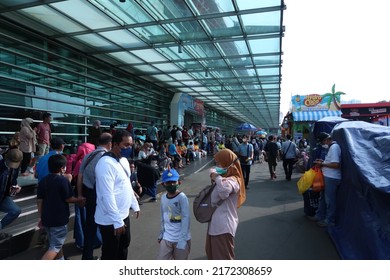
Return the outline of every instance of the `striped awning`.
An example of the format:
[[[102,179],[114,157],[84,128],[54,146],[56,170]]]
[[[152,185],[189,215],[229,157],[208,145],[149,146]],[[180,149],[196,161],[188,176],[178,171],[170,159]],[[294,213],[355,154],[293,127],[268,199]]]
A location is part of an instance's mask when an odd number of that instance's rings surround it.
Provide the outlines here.
[[[341,116],[341,111],[339,110],[319,110],[317,111],[309,111],[293,112],[293,117],[294,121],[298,122],[313,121],[317,121],[324,117],[333,116]]]

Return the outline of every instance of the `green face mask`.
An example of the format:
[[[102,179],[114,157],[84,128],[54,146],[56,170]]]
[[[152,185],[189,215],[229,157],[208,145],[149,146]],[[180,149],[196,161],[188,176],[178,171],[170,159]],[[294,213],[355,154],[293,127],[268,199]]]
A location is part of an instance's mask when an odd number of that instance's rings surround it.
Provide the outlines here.
[[[179,186],[178,184],[176,185],[166,185],[165,187],[167,191],[167,192],[172,194],[175,193]]]
[[[226,174],[228,169],[228,168],[215,167],[215,170],[217,174],[222,175]]]

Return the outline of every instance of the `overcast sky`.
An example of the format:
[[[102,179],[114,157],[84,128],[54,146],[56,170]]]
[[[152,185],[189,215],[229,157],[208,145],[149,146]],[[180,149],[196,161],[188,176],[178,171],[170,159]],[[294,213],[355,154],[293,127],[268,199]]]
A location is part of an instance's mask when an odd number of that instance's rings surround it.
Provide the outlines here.
[[[358,0],[284,0],[287,8],[284,12],[285,35],[282,41],[282,50],[284,54],[282,58],[281,110],[284,116],[289,110],[291,95],[323,94],[331,91],[332,86],[336,83],[336,91],[346,92],[342,97],[342,102],[354,99],[359,100],[363,103],[374,103],[384,100],[390,101],[390,72],[388,68],[390,64],[390,16],[389,12],[390,1],[382,0],[372,0],[368,1]]]

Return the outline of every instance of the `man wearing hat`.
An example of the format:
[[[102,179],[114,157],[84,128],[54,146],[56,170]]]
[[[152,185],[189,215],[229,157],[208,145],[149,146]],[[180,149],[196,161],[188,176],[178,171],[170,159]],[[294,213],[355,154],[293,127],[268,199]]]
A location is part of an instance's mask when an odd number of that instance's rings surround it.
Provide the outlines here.
[[[0,211],[8,214],[0,221],[0,230],[1,230],[10,224],[20,215],[21,211],[20,207],[16,205],[16,204],[11,197],[20,192],[21,188],[17,185],[18,169],[23,158],[23,154],[20,150],[16,149],[11,149],[6,152],[4,159],[0,159]],[[4,232],[0,232],[0,240],[2,240],[10,237],[10,235]]]

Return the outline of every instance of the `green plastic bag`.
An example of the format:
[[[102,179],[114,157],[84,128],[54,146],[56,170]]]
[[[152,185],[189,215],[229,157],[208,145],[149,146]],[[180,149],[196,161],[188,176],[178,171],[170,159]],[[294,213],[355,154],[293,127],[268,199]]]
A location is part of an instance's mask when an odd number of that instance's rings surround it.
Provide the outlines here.
[[[309,169],[304,173],[297,183],[299,193],[302,194],[306,191],[312,186],[314,180],[315,174],[316,176],[316,171],[312,169]]]

